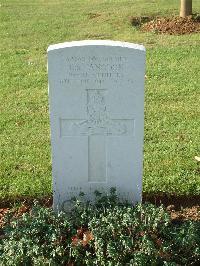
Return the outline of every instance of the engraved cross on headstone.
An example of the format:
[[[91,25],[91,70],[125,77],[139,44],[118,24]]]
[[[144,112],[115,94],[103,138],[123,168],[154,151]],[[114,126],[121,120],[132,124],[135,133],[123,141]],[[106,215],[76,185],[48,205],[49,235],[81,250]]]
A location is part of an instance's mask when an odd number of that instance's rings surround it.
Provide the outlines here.
[[[60,118],[60,136],[63,137],[72,136],[70,137],[83,136],[88,136],[88,182],[107,182],[107,149],[106,140],[108,136],[115,136],[128,135],[133,134],[134,130],[134,119],[111,119],[109,116],[106,104],[106,90],[101,89],[87,89],[87,118],[84,120],[78,119],[74,119]]]

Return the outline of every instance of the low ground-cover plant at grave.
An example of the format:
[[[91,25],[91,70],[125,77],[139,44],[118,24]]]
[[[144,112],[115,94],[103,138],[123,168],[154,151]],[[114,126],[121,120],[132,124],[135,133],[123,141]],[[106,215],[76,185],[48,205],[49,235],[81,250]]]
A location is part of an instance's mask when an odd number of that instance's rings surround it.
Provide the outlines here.
[[[125,203],[120,203],[115,193],[115,189],[112,188],[110,195],[105,196],[96,190],[96,201],[92,204],[84,199],[83,194],[79,200],[74,200],[74,204],[72,210],[68,213],[55,213],[50,209],[42,207],[36,204],[30,212],[24,214],[20,217],[13,217],[10,212],[5,221],[4,234],[0,241],[0,265],[66,265],[70,266],[82,265],[97,266],[136,265],[197,265],[200,260],[200,222],[188,221],[187,222],[174,224],[171,220],[169,215],[162,206],[156,207],[150,204],[140,205],[133,207]]]

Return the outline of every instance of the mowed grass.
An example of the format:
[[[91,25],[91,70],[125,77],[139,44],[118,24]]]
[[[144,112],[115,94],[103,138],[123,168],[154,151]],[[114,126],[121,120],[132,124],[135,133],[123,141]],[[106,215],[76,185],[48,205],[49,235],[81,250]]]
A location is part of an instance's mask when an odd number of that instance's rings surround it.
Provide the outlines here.
[[[46,66],[47,60],[46,50],[50,44],[74,40],[89,39],[108,39],[126,41],[145,44],[147,51],[145,114],[144,166],[143,191],[150,193],[165,192],[169,194],[200,194],[200,168],[193,157],[200,156],[200,73],[200,34],[193,34],[182,36],[158,35],[152,32],[148,33],[142,33],[132,26],[129,19],[133,16],[148,15],[179,15],[179,0],[158,0],[154,1],[144,0],[78,0],[69,1],[41,0],[29,1],[9,0],[0,0],[0,64],[1,69],[0,90],[0,199],[23,196],[44,196],[52,194],[50,131],[48,109],[47,74]],[[194,12],[200,12],[200,0],[193,0]]]

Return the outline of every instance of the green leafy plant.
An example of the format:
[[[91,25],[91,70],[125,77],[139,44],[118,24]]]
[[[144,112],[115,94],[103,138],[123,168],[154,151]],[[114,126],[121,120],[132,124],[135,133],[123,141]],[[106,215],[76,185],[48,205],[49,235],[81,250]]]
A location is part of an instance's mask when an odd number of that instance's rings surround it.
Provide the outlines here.
[[[150,204],[139,204],[134,207],[126,203],[120,202],[117,196],[113,187],[108,195],[95,191],[96,201],[90,202],[85,199],[83,194],[77,199],[73,199],[73,208],[67,213],[60,212],[56,214],[50,209],[41,207],[36,204],[30,212],[18,217],[7,216],[6,226],[4,228],[5,236],[0,243],[0,265],[58,265],[91,266],[96,265],[100,266],[149,265],[193,265],[198,264],[200,257],[200,223],[190,221],[176,224],[173,222],[163,206],[157,207]]]
[[[51,209],[44,208],[36,204],[35,205],[30,213],[23,214],[22,217],[16,218],[7,217],[7,224],[5,228],[5,237],[0,246],[0,264],[5,265],[41,265],[45,265],[49,263],[52,265],[62,265],[64,262],[69,260],[71,237],[73,231],[69,221],[64,213],[55,214]]]

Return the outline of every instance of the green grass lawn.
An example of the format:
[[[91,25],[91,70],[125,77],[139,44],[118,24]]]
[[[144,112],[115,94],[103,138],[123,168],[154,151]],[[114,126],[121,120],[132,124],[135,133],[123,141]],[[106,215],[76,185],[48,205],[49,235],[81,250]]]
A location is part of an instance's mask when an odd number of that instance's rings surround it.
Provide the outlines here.
[[[199,91],[200,79],[200,59],[200,34],[194,34],[182,36],[158,35],[154,33],[143,33],[132,27],[130,20],[131,16],[150,15],[179,15],[179,0],[117,0],[75,0],[71,1],[57,0],[0,0],[0,67],[1,71],[0,86],[0,199],[19,196],[43,196],[51,194],[51,165],[50,134],[48,108],[47,77],[46,63],[47,59],[47,47],[51,44],[73,40],[90,39],[108,39],[126,41],[136,43],[143,43],[147,49],[147,55],[145,111],[144,169],[143,192],[162,192],[182,194],[200,194],[200,169],[194,159],[196,155],[200,156],[200,95]],[[200,0],[193,0],[193,12],[200,12]]]

